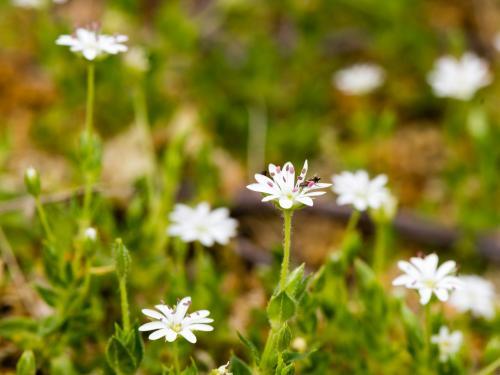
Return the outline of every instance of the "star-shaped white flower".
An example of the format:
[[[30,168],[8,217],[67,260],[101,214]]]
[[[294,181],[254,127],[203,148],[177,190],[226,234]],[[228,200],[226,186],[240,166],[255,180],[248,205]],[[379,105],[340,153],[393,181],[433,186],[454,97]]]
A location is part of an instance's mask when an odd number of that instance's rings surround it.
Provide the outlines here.
[[[447,326],[441,326],[440,330],[438,335],[433,335],[431,338],[431,342],[438,345],[439,351],[439,357],[441,362],[445,362],[452,356],[459,352],[461,346],[463,341],[463,334],[459,331],[450,332]]]
[[[463,287],[453,292],[448,303],[461,312],[465,312],[470,311],[475,317],[483,317],[487,319],[492,319],[495,315],[495,308],[496,296],[493,283],[479,276],[473,275],[466,275],[458,277],[462,283]]]
[[[211,211],[210,206],[207,202],[203,202],[192,208],[183,204],[176,204],[173,211],[170,215],[171,224],[168,229],[168,234],[175,237],[179,237],[183,242],[191,242],[198,241],[208,247],[213,246],[215,242],[224,245],[228,243],[230,239],[236,235],[237,221],[229,216],[229,210],[226,208],[218,208]]]
[[[405,286],[406,288],[418,290],[420,297],[420,303],[425,306],[430,300],[433,293],[441,301],[447,301],[449,297],[450,291],[460,288],[463,285],[455,275],[456,269],[456,263],[453,261],[447,261],[438,267],[439,260],[437,254],[430,254],[424,258],[416,257],[411,257],[410,262],[402,261],[398,262],[398,267],[405,273],[393,280],[393,286]]]
[[[314,179],[310,180],[306,180],[306,176],[308,168],[308,162],[306,160],[300,174],[295,182],[295,169],[291,162],[287,162],[282,168],[270,163],[268,168],[270,177],[263,174],[255,174],[256,183],[248,185],[247,188],[253,191],[264,193],[263,202],[272,201],[277,201],[279,205],[282,209],[289,209],[296,208],[303,205],[313,206],[313,198],[325,194],[326,192],[316,190],[332,186],[328,183],[319,183]]]
[[[435,63],[434,68],[428,75],[428,81],[437,97],[448,97],[466,101],[471,99],[479,89],[488,85],[492,82],[492,77],[489,71],[489,66],[487,61],[479,57],[473,53],[467,52],[459,59],[452,56],[445,56],[438,59]]]
[[[190,343],[196,343],[197,339],[192,331],[212,331],[213,327],[208,323],[212,323],[214,319],[208,318],[210,312],[207,310],[200,310],[187,315],[187,311],[191,304],[191,297],[185,297],[173,307],[162,304],[154,306],[158,310],[146,309],[142,310],[143,314],[155,320],[144,324],[139,327],[139,331],[155,331],[147,337],[151,340],[156,340],[165,337],[166,341],[171,342],[175,341],[179,335],[183,337]]]
[[[81,53],[85,59],[92,61],[96,59],[97,57],[108,54],[116,54],[127,51],[127,46],[122,44],[128,40],[128,37],[124,35],[111,35],[101,34],[96,30],[88,28],[77,28],[73,35],[62,35],[56,40],[56,44],[65,46],[69,46],[71,51],[77,53]]]
[[[345,171],[338,175],[331,176],[333,184],[332,189],[338,196],[336,202],[340,205],[350,204],[359,211],[364,211],[369,208],[374,209],[379,209],[390,197],[390,193],[386,186],[387,182],[387,176],[382,174],[377,176],[371,181],[367,172],[363,170],[359,170],[353,173]]]
[[[377,65],[373,64],[363,63],[361,64],[356,64],[344,69],[337,71],[334,75],[332,81],[336,88],[348,95],[361,95],[369,93],[373,91],[383,84],[385,77],[385,73],[383,69]]]

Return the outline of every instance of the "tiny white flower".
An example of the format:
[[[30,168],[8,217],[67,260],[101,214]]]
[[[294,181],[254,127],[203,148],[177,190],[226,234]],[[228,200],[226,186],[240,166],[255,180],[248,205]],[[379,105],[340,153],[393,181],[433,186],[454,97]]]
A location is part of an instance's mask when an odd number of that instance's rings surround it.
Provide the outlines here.
[[[39,177],[38,172],[34,167],[28,167],[25,171],[25,175],[27,179],[33,180]]]
[[[389,191],[386,187],[387,181],[387,176],[382,174],[377,176],[371,181],[367,172],[362,169],[353,173],[349,172],[342,172],[341,174],[332,176],[332,180],[333,184],[332,189],[338,196],[337,200],[337,204],[341,205],[350,204],[359,211],[364,211],[369,208],[373,209],[377,209],[387,202]]]
[[[230,362],[227,362],[226,364],[219,367],[215,370],[212,371],[211,374],[216,375],[232,375],[233,373],[229,371]]]
[[[382,68],[374,64],[363,63],[365,64],[356,64],[350,67],[337,71],[334,75],[332,81],[336,88],[348,95],[361,95],[369,93],[373,91],[377,88],[382,85],[385,79],[385,73]]]
[[[434,68],[429,74],[427,79],[437,97],[448,97],[466,101],[471,99],[479,89],[488,85],[492,82],[492,77],[489,71],[489,66],[487,61],[468,51],[459,59],[452,56],[445,56],[438,59],[435,63]]]
[[[411,257],[410,262],[402,261],[398,262],[398,267],[405,273],[394,279],[392,284],[395,286],[404,286],[409,289],[414,289],[418,290],[420,297],[420,303],[425,306],[430,300],[433,293],[441,301],[447,301],[449,297],[450,291],[460,288],[462,284],[458,278],[454,275],[456,271],[456,263],[453,261],[447,261],[438,267],[439,260],[437,254],[430,254],[424,258],[416,257]]]
[[[294,339],[291,344],[291,347],[298,352],[303,353],[307,350],[307,342],[304,338],[299,336],[299,337],[294,338]]]
[[[139,327],[139,331],[155,331],[147,337],[151,340],[156,340],[165,337],[166,341],[171,342],[175,341],[179,335],[183,337],[190,343],[196,343],[197,339],[192,331],[212,331],[213,327],[209,324],[213,322],[213,319],[209,318],[210,312],[207,310],[200,310],[187,315],[187,311],[191,304],[191,297],[185,297],[175,306],[171,307],[161,304],[155,306],[156,310],[148,309],[143,309],[142,313],[154,320],[144,324]]]
[[[315,190],[326,188],[332,185],[328,183],[318,183],[316,179],[306,180],[306,176],[308,168],[308,162],[306,160],[300,174],[295,182],[295,170],[293,165],[288,161],[282,168],[271,163],[268,167],[270,178],[263,174],[255,174],[256,183],[251,184],[246,187],[250,190],[265,194],[264,195],[262,202],[273,201],[277,201],[280,207],[284,209],[289,209],[296,208],[302,205],[313,206],[313,198],[324,194],[327,192]]]
[[[45,2],[44,0],[12,0],[12,3],[14,6],[26,8],[39,8],[43,6]]]
[[[228,243],[230,239],[236,235],[237,221],[229,216],[229,210],[226,208],[219,208],[212,210],[207,202],[203,202],[192,208],[183,204],[176,204],[173,211],[170,215],[171,224],[168,229],[168,232],[171,236],[180,237],[183,242],[191,242],[198,241],[208,247],[212,246],[216,243],[224,245]]]
[[[85,229],[84,234],[84,238],[88,240],[93,242],[96,241],[97,237],[97,233],[96,229],[92,227],[89,227]]]
[[[85,59],[90,61],[94,60],[98,57],[107,54],[116,54],[127,51],[127,46],[122,44],[128,40],[128,37],[124,35],[111,35],[101,34],[96,30],[88,28],[77,28],[73,35],[62,35],[56,40],[56,44],[65,46],[69,46],[72,52],[81,53]]]
[[[441,362],[445,362],[452,356],[459,352],[461,346],[463,341],[463,334],[459,331],[450,332],[447,326],[441,326],[439,334],[431,336],[431,342],[437,345],[439,349],[439,357]]]
[[[143,49],[139,47],[134,47],[129,49],[129,50],[124,56],[124,61],[126,65],[132,69],[136,70],[140,72],[146,72],[149,68],[149,62],[148,57]]]
[[[459,276],[459,280],[463,283],[463,287],[453,292],[450,299],[449,303],[460,312],[465,312],[470,311],[475,317],[483,317],[487,319],[492,319],[495,315],[495,304],[496,296],[493,283],[479,276],[473,275]]]

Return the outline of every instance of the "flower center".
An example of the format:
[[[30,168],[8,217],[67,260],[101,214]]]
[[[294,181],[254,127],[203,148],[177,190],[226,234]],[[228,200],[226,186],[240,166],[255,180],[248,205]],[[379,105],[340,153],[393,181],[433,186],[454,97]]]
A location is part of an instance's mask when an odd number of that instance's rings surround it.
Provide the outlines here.
[[[178,323],[172,323],[170,326],[170,327],[174,332],[179,333],[182,329],[182,324]]]
[[[435,289],[435,288],[437,284],[436,280],[432,278],[428,278],[423,280],[423,284],[430,289]]]

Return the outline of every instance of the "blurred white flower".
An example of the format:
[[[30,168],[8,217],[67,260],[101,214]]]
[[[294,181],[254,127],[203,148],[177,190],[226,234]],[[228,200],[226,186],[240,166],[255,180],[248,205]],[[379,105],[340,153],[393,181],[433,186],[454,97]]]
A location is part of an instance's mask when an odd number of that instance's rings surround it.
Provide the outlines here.
[[[38,8],[43,6],[45,2],[44,0],[12,0],[12,3],[14,6],[28,8]]]
[[[145,309],[141,310],[143,314],[155,320],[144,324],[139,327],[139,331],[155,331],[147,337],[151,340],[156,340],[165,337],[166,341],[171,342],[175,341],[179,334],[191,343],[196,343],[197,339],[192,331],[212,331],[213,327],[209,324],[213,322],[213,319],[209,318],[210,312],[207,310],[200,310],[187,315],[187,311],[191,304],[191,297],[185,297],[174,306],[172,307],[162,304],[154,306],[158,310]]]
[[[176,204],[173,211],[170,215],[171,224],[168,229],[168,234],[175,237],[180,237],[182,241],[187,242],[198,241],[204,245],[209,247],[217,243],[224,245],[228,243],[230,238],[235,236],[238,223],[235,219],[229,217],[229,210],[226,208],[217,208],[211,212],[210,206],[207,202],[203,202],[192,208],[183,204]]]
[[[146,72],[149,68],[149,60],[147,55],[144,49],[139,47],[134,47],[129,49],[129,50],[124,56],[124,61],[127,66],[132,69],[136,70],[140,72]]]
[[[459,331],[455,331],[450,333],[449,329],[445,326],[441,326],[440,330],[438,335],[433,335],[431,338],[431,342],[438,345],[439,351],[439,355],[440,361],[445,362],[452,356],[459,352],[461,346],[463,341],[463,334]]]
[[[341,174],[332,176],[332,180],[333,184],[332,189],[338,196],[336,201],[340,205],[351,204],[356,209],[360,211],[364,211],[369,208],[374,209],[380,208],[383,204],[387,203],[390,195],[389,191],[386,187],[387,181],[387,176],[382,174],[377,176],[371,181],[367,172],[362,169],[353,173],[349,172],[342,172]]]
[[[128,37],[124,35],[112,35],[100,34],[97,30],[88,28],[76,28],[74,35],[62,35],[56,40],[56,44],[65,46],[69,46],[72,52],[81,53],[84,57],[86,59],[90,61],[94,60],[98,57],[107,54],[116,54],[127,51],[127,46],[122,44],[128,40]]]
[[[219,367],[215,370],[212,371],[211,374],[216,375],[232,375],[233,373],[229,371],[230,362],[227,362],[226,364]]]
[[[463,287],[453,292],[450,299],[449,303],[460,312],[465,312],[470,311],[474,316],[489,319],[493,318],[495,314],[495,302],[496,296],[493,283],[479,276],[473,275],[459,276],[459,280],[463,283]]]
[[[492,82],[492,77],[489,71],[489,66],[487,61],[468,51],[459,59],[452,56],[445,56],[438,59],[435,63],[434,68],[428,75],[428,81],[437,97],[448,97],[463,100],[470,100],[480,88],[487,86]]]
[[[323,189],[332,185],[328,183],[320,183],[317,176],[310,180],[306,180],[306,176],[308,168],[308,162],[306,160],[300,174],[295,182],[295,170],[293,165],[288,161],[282,168],[271,163],[268,167],[270,178],[266,174],[255,174],[256,183],[251,184],[246,187],[250,190],[265,194],[264,195],[262,202],[273,201],[278,201],[279,206],[284,209],[291,209],[302,205],[313,206],[313,198],[324,194],[327,192],[314,190]]]
[[[84,230],[84,237],[86,240],[94,242],[97,238],[97,233],[96,229],[92,227],[89,227]]]
[[[437,254],[430,254],[424,258],[416,257],[411,257],[410,262],[402,261],[398,262],[398,267],[405,273],[394,279],[392,284],[395,286],[405,286],[406,288],[419,290],[420,298],[420,303],[425,306],[430,300],[433,293],[441,301],[447,301],[449,297],[449,292],[462,286],[460,280],[454,275],[456,271],[456,263],[453,261],[447,261],[438,267],[439,260]]]
[[[356,64],[350,67],[337,71],[334,75],[332,80],[335,87],[346,94],[353,95],[361,95],[369,93],[373,91],[377,88],[382,85],[385,79],[385,72],[379,65],[364,63],[366,64]]]
[[[33,180],[40,177],[39,176],[38,171],[33,167],[28,167],[25,171],[25,177],[28,179]]]

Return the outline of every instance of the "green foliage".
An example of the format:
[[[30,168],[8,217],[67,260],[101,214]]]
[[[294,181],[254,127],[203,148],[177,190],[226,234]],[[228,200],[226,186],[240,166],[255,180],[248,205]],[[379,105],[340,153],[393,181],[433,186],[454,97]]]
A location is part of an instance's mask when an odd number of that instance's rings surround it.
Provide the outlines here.
[[[36,371],[36,366],[35,357],[32,351],[30,350],[23,352],[23,353],[17,364],[16,369],[16,375],[35,375]]]

